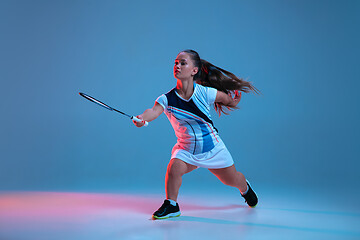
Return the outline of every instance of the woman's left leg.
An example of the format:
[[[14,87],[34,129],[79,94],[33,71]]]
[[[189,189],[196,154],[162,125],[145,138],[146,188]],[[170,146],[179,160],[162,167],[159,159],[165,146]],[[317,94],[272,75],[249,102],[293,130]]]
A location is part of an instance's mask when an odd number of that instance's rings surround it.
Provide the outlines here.
[[[237,171],[234,165],[232,165],[232,166],[224,168],[218,169],[209,169],[209,171],[213,173],[218,179],[226,185],[238,188],[242,194],[243,193],[246,192],[247,188],[247,184],[245,176],[240,172]]]
[[[258,199],[256,194],[252,189],[250,185],[248,185],[245,176],[241,173],[237,171],[236,170],[234,165],[231,166],[226,168],[218,169],[209,169],[212,173],[218,177],[224,184],[235,187],[239,189],[243,198],[245,198],[245,202],[251,207],[255,207],[258,203]]]

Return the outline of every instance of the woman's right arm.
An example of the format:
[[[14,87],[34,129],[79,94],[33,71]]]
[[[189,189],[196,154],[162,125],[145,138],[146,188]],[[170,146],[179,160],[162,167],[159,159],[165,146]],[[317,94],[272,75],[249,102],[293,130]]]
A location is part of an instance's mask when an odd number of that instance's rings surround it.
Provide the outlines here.
[[[149,122],[155,120],[164,110],[162,106],[158,103],[156,101],[154,105],[152,108],[148,109],[146,109],[141,115],[135,116],[138,118],[144,121],[140,122],[139,122],[133,121],[133,122],[137,127],[141,127],[145,124],[144,120],[145,121]]]

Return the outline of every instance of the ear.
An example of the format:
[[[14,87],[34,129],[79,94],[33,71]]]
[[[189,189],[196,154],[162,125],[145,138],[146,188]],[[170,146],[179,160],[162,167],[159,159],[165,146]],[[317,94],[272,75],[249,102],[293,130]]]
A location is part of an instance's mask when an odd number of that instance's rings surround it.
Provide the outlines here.
[[[193,70],[193,76],[195,76],[198,72],[199,68],[198,67],[194,67]]]

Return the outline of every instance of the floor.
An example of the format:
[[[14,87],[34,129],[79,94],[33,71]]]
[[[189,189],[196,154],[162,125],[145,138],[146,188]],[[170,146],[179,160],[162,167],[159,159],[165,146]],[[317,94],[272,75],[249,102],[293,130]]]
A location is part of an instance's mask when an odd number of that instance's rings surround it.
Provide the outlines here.
[[[150,215],[162,204],[163,198],[162,194],[151,194],[145,191],[104,192],[62,191],[55,192],[17,191],[0,192],[0,240],[7,240],[64,240],[99,239],[103,240],[124,239],[238,239],[313,239],[320,240],[343,239],[360,239],[360,211],[358,198],[344,200],[341,196],[335,197],[329,193],[313,193],[293,190],[279,191],[266,191],[266,189],[258,189],[259,203],[257,207],[253,209],[248,207],[238,193],[228,189],[208,189],[196,190],[182,191],[179,201],[182,213],[180,217],[163,220],[152,220]]]

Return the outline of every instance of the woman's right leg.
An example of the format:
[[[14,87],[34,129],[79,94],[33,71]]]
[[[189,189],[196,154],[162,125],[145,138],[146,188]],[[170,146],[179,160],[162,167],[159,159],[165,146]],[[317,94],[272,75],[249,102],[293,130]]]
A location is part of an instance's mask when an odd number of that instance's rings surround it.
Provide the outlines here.
[[[187,173],[197,168],[197,167],[187,163],[177,158],[172,158],[168,165],[165,182],[166,199],[162,205],[153,215],[153,219],[163,219],[171,217],[176,217],[180,216],[180,209],[178,203],[176,203],[178,194],[182,181],[182,176]]]
[[[171,159],[168,165],[166,174],[165,183],[166,198],[172,200],[177,201],[178,193],[179,193],[179,189],[182,183],[182,177],[183,175],[192,171],[198,167],[195,166],[187,163],[179,159],[175,158]]]

